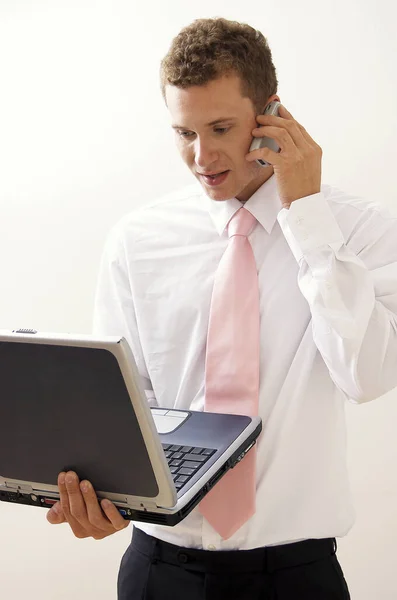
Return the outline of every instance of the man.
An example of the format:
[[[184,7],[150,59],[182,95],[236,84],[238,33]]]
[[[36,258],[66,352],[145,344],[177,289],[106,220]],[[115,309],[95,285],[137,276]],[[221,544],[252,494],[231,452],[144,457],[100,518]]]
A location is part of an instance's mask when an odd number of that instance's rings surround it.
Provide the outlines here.
[[[205,410],[211,300],[218,265],[228,249],[228,227],[239,211],[248,211],[256,223],[248,237],[256,263],[260,316],[259,413],[264,423],[255,458],[256,509],[230,534],[219,534],[216,518],[211,521],[205,500],[176,528],[138,524],[121,565],[118,588],[119,599],[220,599],[337,600],[351,597],[335,553],[335,538],[345,536],[354,522],[346,464],[345,401],[366,402],[397,386],[397,265],[397,221],[374,204],[349,196],[321,182],[321,148],[282,105],[278,117],[260,115],[269,103],[278,99],[276,73],[265,37],[249,26],[221,19],[199,19],[180,32],[161,65],[162,91],[172,119],[178,150],[199,184],[169,195],[126,216],[111,231],[102,260],[96,299],[94,327],[97,333],[124,335],[130,343],[152,405]],[[60,502],[47,514],[50,523],[68,522],[77,537],[103,538],[127,526],[111,502],[102,501],[100,508],[90,482],[80,482],[75,473],[59,474]],[[281,149],[278,153],[265,148],[248,152],[253,136],[273,138]],[[223,304],[225,318],[233,309],[227,301]],[[263,168],[256,159],[271,163]],[[207,497],[222,486],[222,479]],[[220,508],[227,510],[228,499]]]

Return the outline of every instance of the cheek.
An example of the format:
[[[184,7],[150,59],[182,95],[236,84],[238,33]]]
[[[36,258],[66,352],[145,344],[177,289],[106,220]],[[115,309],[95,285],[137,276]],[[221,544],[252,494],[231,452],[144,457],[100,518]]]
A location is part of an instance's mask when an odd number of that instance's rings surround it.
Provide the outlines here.
[[[236,174],[240,182],[245,185],[251,181],[257,178],[260,173],[261,166],[254,162],[248,162],[245,158],[246,152],[241,155],[239,160],[235,164],[236,170]]]
[[[248,162],[245,157],[249,151],[250,146],[252,141],[252,135],[244,135],[242,139],[240,138],[238,145],[234,154],[234,159],[236,164],[242,169],[246,172],[256,172],[255,166],[260,166],[256,163]]]
[[[244,173],[246,175],[251,175],[256,173],[256,167],[258,167],[257,163],[253,162],[248,162],[245,157],[247,153],[249,148],[249,144],[241,144],[237,151],[234,153],[233,160],[235,167],[240,173]]]

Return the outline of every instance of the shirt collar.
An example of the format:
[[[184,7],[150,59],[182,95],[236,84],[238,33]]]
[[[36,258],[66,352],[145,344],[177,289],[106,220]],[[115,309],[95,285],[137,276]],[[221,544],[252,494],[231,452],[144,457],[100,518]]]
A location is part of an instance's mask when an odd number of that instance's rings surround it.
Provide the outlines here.
[[[238,199],[234,198],[222,201],[213,200],[203,193],[209,213],[219,234],[222,235],[229,221],[236,211],[243,206],[250,211],[264,228],[270,234],[277,219],[277,216],[282,207],[277,188],[277,182],[274,173],[265,183],[261,185],[245,204],[241,203]]]

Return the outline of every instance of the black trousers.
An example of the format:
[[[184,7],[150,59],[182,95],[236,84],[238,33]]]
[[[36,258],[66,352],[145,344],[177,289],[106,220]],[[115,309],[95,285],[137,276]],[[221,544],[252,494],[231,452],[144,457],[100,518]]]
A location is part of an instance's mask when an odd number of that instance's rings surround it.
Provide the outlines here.
[[[118,580],[118,600],[350,600],[350,595],[342,570],[336,556],[336,542],[334,538],[309,540],[290,544],[243,551],[214,551],[187,549],[163,542],[135,528],[132,541],[122,559]]]

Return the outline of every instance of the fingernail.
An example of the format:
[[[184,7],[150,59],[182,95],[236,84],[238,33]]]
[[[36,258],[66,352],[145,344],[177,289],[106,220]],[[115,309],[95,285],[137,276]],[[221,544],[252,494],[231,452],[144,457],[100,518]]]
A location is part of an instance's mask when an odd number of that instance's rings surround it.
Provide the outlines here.
[[[90,485],[88,481],[83,481],[80,485],[81,490],[84,492],[88,492]]]
[[[105,507],[105,509],[110,507],[111,506],[111,502],[109,500],[105,499],[101,502],[101,503],[103,507],[104,509]]]
[[[74,482],[75,480],[75,478],[73,474],[70,473],[66,475],[65,480],[67,484],[70,484]]]
[[[64,485],[65,483],[65,473],[61,473],[59,476],[58,480],[61,485]]]

